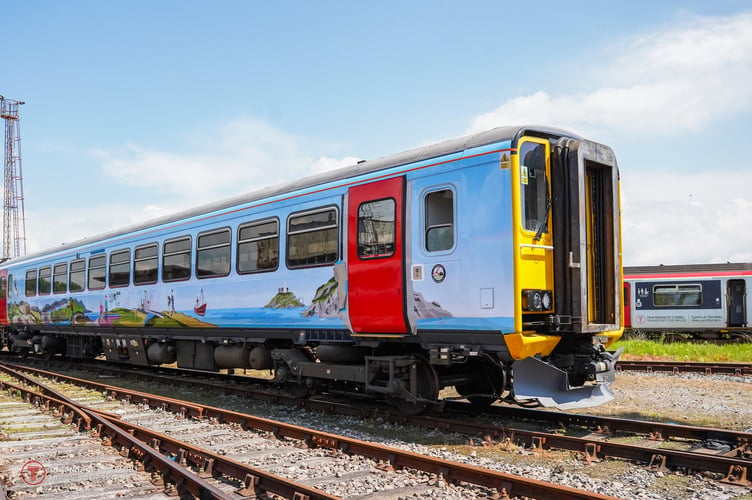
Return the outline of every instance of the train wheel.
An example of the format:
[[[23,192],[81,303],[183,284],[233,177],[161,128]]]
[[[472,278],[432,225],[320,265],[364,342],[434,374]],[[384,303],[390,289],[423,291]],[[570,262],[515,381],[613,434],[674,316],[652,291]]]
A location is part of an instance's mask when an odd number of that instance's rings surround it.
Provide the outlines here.
[[[467,399],[474,406],[480,408],[489,406],[495,402],[502,394],[506,385],[506,374],[501,366],[495,363],[483,362],[477,368],[477,377],[471,384],[459,385],[455,387],[459,394]]]
[[[24,358],[28,356],[30,352],[30,348],[26,347],[22,347],[14,346],[13,350],[19,357]]]
[[[289,381],[285,383],[287,391],[294,397],[300,399],[308,397],[311,393],[311,388],[303,382]]]
[[[391,400],[392,404],[404,415],[418,415],[426,412],[434,405],[437,400],[440,387],[437,375],[435,371],[425,359],[420,358],[416,358],[414,364],[416,372],[416,392],[410,394],[414,397],[409,399],[394,396]]]

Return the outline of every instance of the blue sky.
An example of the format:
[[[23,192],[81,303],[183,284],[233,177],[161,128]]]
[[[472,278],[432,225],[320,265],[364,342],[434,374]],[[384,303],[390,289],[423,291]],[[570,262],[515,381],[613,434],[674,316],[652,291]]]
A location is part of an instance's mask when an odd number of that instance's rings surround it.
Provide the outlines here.
[[[625,264],[752,261],[752,172],[748,137],[752,127],[752,3],[732,0],[667,2],[625,1],[521,2],[454,1],[410,2],[280,1],[44,1],[4,2],[0,41],[5,50],[0,78],[0,94],[27,102],[20,110],[28,250],[34,251],[208,202],[337,167],[501,125],[539,123],[563,127],[615,148],[623,182]]]

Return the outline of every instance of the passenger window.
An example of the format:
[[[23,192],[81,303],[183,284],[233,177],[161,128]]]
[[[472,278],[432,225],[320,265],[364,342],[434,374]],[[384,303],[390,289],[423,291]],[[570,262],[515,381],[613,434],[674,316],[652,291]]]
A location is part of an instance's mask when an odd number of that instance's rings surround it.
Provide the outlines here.
[[[38,291],[39,295],[46,295],[50,294],[51,290],[51,268],[49,267],[39,268],[38,281]]]
[[[25,282],[25,297],[31,297],[36,296],[37,292],[37,269],[26,271]]]
[[[336,208],[331,208],[289,216],[287,232],[288,238],[287,265],[291,268],[311,267],[332,264],[337,261],[339,244],[338,237],[338,216]]]
[[[177,239],[164,242],[163,251],[162,280],[166,282],[186,280],[190,278],[191,274],[191,237],[185,237]]]
[[[548,184],[546,174],[546,144],[532,142],[524,142],[520,148],[521,189],[522,221],[524,229],[535,232],[548,233],[548,212],[547,207],[549,195]]]
[[[702,305],[702,286],[699,284],[690,284],[682,285],[676,284],[674,285],[655,285],[653,288],[653,296],[654,306],[663,307],[677,307],[698,306]]]
[[[89,264],[88,287],[89,290],[100,290],[105,288],[106,282],[106,256],[104,255],[94,256],[89,258]]]
[[[157,282],[158,278],[158,245],[156,243],[137,247],[134,251],[134,270],[133,279],[134,285],[138,285],[153,284]]]
[[[67,283],[68,275],[67,277],[68,267],[67,263],[61,263],[54,266],[53,279],[53,293],[57,294],[66,293],[67,291]]]
[[[425,245],[427,250],[432,252],[448,250],[454,247],[454,195],[452,191],[448,189],[432,192],[426,195],[425,200]]]
[[[382,200],[372,201],[361,204],[358,209],[358,235],[357,246],[358,256],[362,259],[393,256],[395,249],[395,236],[396,204],[394,199],[384,199]]]
[[[228,276],[231,266],[231,233],[230,229],[224,229],[222,230],[200,234],[197,239],[197,267],[196,274],[198,278],[206,278]]]
[[[241,274],[272,271],[278,269],[279,255],[279,220],[274,220],[245,224],[238,229],[237,260],[237,271]]]
[[[83,291],[85,287],[86,272],[85,261],[83,259],[71,262],[68,286],[71,293]]]
[[[110,256],[109,279],[109,285],[111,288],[128,286],[130,283],[130,249],[111,253]]]

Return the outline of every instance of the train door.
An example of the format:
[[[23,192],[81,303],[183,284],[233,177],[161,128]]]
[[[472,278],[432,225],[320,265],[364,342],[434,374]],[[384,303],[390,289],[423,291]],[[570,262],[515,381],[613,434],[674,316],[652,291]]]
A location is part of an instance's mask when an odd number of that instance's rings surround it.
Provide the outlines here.
[[[631,328],[631,284],[625,280],[623,290],[624,298],[623,302],[624,308],[624,328]]]
[[[7,270],[0,270],[0,325],[8,325],[7,308],[8,282],[7,279]]]
[[[610,148],[590,141],[562,138],[556,144],[553,155],[555,166],[552,171],[554,227],[555,291],[556,312],[559,317],[570,320],[575,333],[589,333],[618,330],[623,324],[621,256],[620,244],[621,232],[618,215],[620,211],[618,167],[614,155]]]
[[[746,288],[744,279],[730,279],[727,283],[727,327],[746,327],[747,323],[746,316]]]
[[[404,294],[405,286],[403,245],[404,197],[405,182],[404,176],[351,187],[348,193],[348,253],[348,309],[351,326],[354,333],[407,334],[404,305]]]

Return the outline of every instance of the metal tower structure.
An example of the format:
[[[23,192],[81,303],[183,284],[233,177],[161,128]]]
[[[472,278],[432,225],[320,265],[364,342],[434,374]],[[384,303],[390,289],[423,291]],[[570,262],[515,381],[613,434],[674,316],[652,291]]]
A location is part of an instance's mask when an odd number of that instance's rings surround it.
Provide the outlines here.
[[[4,168],[3,238],[3,251],[0,261],[23,256],[26,252],[25,220],[24,207],[23,182],[21,159],[19,112],[19,106],[26,103],[22,101],[7,99],[0,94],[0,118],[5,119]]]

